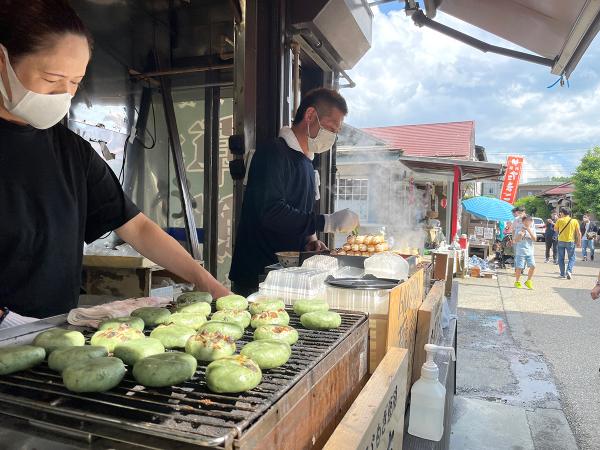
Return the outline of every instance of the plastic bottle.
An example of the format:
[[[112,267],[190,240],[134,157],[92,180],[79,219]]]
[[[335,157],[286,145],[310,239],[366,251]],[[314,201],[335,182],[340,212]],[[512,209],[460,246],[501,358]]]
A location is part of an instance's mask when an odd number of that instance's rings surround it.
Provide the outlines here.
[[[446,391],[444,387],[439,381],[439,371],[437,366],[434,361],[435,353],[445,351],[451,353],[453,361],[455,358],[454,347],[444,347],[431,344],[426,344],[424,347],[427,354],[427,358],[421,369],[421,377],[414,384],[411,390],[411,400],[408,432],[412,435],[422,438],[434,441],[440,441],[444,431],[444,419],[445,399]]]

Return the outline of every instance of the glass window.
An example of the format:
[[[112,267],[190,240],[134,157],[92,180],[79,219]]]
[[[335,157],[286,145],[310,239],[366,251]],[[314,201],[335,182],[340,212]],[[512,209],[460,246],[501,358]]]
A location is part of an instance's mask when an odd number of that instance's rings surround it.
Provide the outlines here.
[[[358,213],[362,222],[367,222],[369,217],[369,182],[368,178],[357,178],[341,177],[337,179],[336,202],[336,209],[339,210],[346,208],[348,208]]]

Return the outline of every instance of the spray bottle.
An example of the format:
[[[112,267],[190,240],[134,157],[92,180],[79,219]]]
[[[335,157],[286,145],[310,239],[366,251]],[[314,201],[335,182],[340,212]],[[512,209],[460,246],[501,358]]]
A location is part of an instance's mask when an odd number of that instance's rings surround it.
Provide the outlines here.
[[[444,429],[444,419],[445,399],[446,391],[444,387],[439,381],[439,371],[437,366],[434,361],[435,353],[445,351],[450,353],[454,362],[456,358],[453,347],[444,347],[431,344],[427,344],[423,347],[427,353],[427,358],[421,369],[421,377],[414,384],[411,390],[411,400],[408,432],[412,435],[422,438],[434,441],[440,441],[442,437]]]

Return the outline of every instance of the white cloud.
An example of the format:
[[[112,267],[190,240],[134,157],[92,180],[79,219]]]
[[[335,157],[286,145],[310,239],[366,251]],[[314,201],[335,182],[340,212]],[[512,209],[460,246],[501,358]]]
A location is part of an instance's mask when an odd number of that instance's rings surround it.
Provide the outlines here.
[[[476,142],[486,147],[489,156],[498,155],[498,159],[504,159],[507,152],[530,153],[530,178],[538,178],[544,169],[550,176],[565,174],[573,169],[584,150],[600,143],[600,76],[596,62],[600,54],[600,45],[594,42],[572,76],[571,87],[547,89],[556,79],[546,67],[479,51],[429,29],[416,27],[403,11],[392,11],[386,15],[375,9],[372,48],[349,74],[357,84],[356,88],[343,91],[350,107],[349,124],[360,127],[470,120],[476,121]],[[510,43],[441,13],[436,20],[496,45],[518,48]],[[548,154],[557,160],[548,164]]]

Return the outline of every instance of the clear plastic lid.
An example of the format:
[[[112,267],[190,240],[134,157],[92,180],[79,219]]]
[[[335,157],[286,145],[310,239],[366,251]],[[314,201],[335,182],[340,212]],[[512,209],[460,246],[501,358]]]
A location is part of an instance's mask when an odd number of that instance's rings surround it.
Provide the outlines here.
[[[324,282],[330,272],[323,270],[301,267],[291,267],[269,272],[264,282],[259,285],[259,294],[278,297],[288,301],[292,299],[305,298],[314,298],[324,291]]]
[[[409,266],[408,262],[403,257],[390,252],[384,252],[368,258],[364,261],[365,274],[371,274],[380,278],[386,278],[400,280],[405,280],[408,278]]]
[[[339,269],[332,275],[336,278],[361,278],[364,274],[364,269],[350,266],[346,266]]]
[[[323,255],[315,255],[305,260],[302,265],[303,268],[308,268],[324,270],[328,271],[332,273],[339,269],[339,263],[338,259],[331,256]]]

